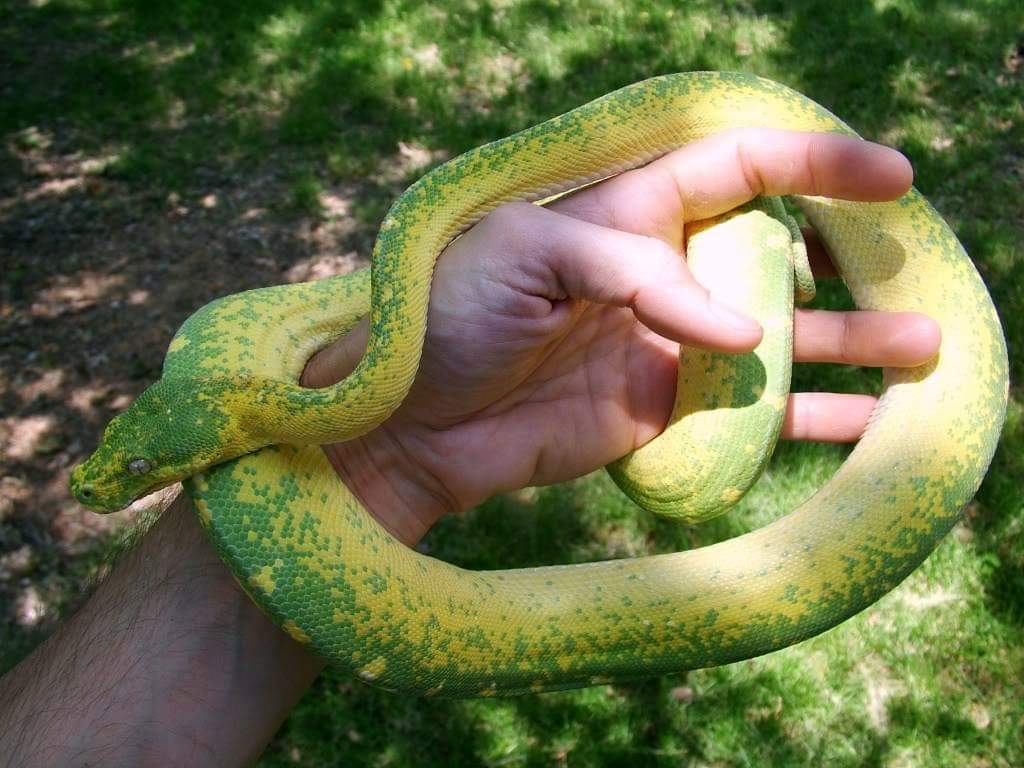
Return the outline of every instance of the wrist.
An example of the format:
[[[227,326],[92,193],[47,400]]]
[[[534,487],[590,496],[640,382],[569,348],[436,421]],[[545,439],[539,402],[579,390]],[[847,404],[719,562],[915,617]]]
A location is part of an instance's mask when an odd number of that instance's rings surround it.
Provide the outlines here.
[[[324,452],[342,481],[368,511],[398,539],[408,546],[415,545],[437,519],[458,509],[453,497],[438,478],[413,458],[413,454],[422,452],[409,450],[408,445],[416,443],[413,439],[400,440],[392,426],[397,420],[393,417],[364,436],[347,441],[323,446]],[[324,387],[338,382],[352,371],[365,351],[369,332],[368,318],[364,318],[353,330],[308,360],[299,382],[306,387]]]
[[[455,499],[437,475],[425,469],[425,464],[414,457],[417,452],[409,448],[410,440],[401,440],[386,424],[357,439],[324,446],[324,451],[341,480],[365,508],[399,540],[408,546],[414,546],[438,519],[460,509]]]

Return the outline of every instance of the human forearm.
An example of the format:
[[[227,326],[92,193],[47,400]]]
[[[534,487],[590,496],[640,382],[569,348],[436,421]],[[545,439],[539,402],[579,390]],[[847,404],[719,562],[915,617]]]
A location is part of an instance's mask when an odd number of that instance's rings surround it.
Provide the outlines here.
[[[169,765],[232,765],[248,763],[258,756],[290,709],[323,667],[323,663],[274,626],[246,597],[211,548],[184,498],[179,498],[116,567],[84,607],[32,655],[0,681],[0,765],[140,764]]]

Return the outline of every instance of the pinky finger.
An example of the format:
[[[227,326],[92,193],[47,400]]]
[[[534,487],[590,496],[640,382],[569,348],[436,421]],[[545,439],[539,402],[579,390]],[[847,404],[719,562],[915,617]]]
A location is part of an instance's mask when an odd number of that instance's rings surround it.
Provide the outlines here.
[[[796,393],[789,396],[782,429],[782,439],[813,441],[831,443],[848,443],[857,441],[862,435],[878,398],[867,395],[824,393]]]

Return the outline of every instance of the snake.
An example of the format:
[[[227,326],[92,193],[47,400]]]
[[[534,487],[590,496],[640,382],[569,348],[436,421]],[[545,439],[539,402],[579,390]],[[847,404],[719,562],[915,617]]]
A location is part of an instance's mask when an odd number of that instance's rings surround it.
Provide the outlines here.
[[[659,76],[627,86],[554,118],[459,156],[427,172],[395,201],[381,223],[368,270],[309,283],[256,289],[215,300],[187,319],[169,345],[161,377],[109,423],[95,452],[71,472],[71,492],[86,507],[108,512],[181,479],[212,542],[246,593],[290,636],[351,675],[382,688],[427,696],[493,696],[594,685],[725,664],[771,652],[824,632],[872,604],[913,572],[957,521],[983,479],[1002,429],[1008,394],[1007,350],[998,315],[979,274],[949,226],[916,189],[891,202],[865,203],[802,195],[787,198],[820,234],[858,309],[925,312],[937,321],[943,334],[938,354],[923,366],[883,370],[882,392],[861,438],[833,476],[794,510],[745,535],[686,551],[595,562],[485,571],[463,569],[402,545],[338,479],[319,445],[363,435],[396,410],[415,378],[422,349],[434,263],[446,245],[501,204],[544,201],[648,163],[676,148],[722,131],[757,127],[857,135],[823,106],[787,86],[748,73],[690,72]],[[297,384],[307,357],[353,327],[368,312],[371,330],[365,353],[351,374],[331,388],[305,389]],[[746,449],[742,432],[705,449],[730,464]],[[791,258],[772,271],[777,279],[793,271]],[[721,389],[722,381],[709,375],[704,383]],[[671,461],[685,472],[688,456]]]
[[[747,493],[764,470],[780,434],[792,376],[793,302],[813,300],[816,290],[801,229],[780,198],[759,196],[735,210],[687,225],[685,235],[686,264],[693,277],[719,302],[732,306],[758,321],[765,332],[756,348],[747,354],[728,354],[686,346],[680,348],[674,406],[665,429],[653,440],[605,467],[614,481],[637,504],[653,514],[695,525],[726,513]]]

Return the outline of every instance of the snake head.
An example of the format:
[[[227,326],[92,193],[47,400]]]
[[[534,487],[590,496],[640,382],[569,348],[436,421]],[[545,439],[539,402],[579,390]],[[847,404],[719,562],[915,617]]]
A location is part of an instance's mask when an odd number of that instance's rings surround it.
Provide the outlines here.
[[[109,423],[95,452],[73,470],[70,480],[70,491],[81,504],[95,511],[110,512],[123,508],[136,499],[179,481],[232,456],[225,454],[225,432],[233,420],[223,410],[215,397],[182,381],[169,382],[162,379],[149,388],[124,412]]]

